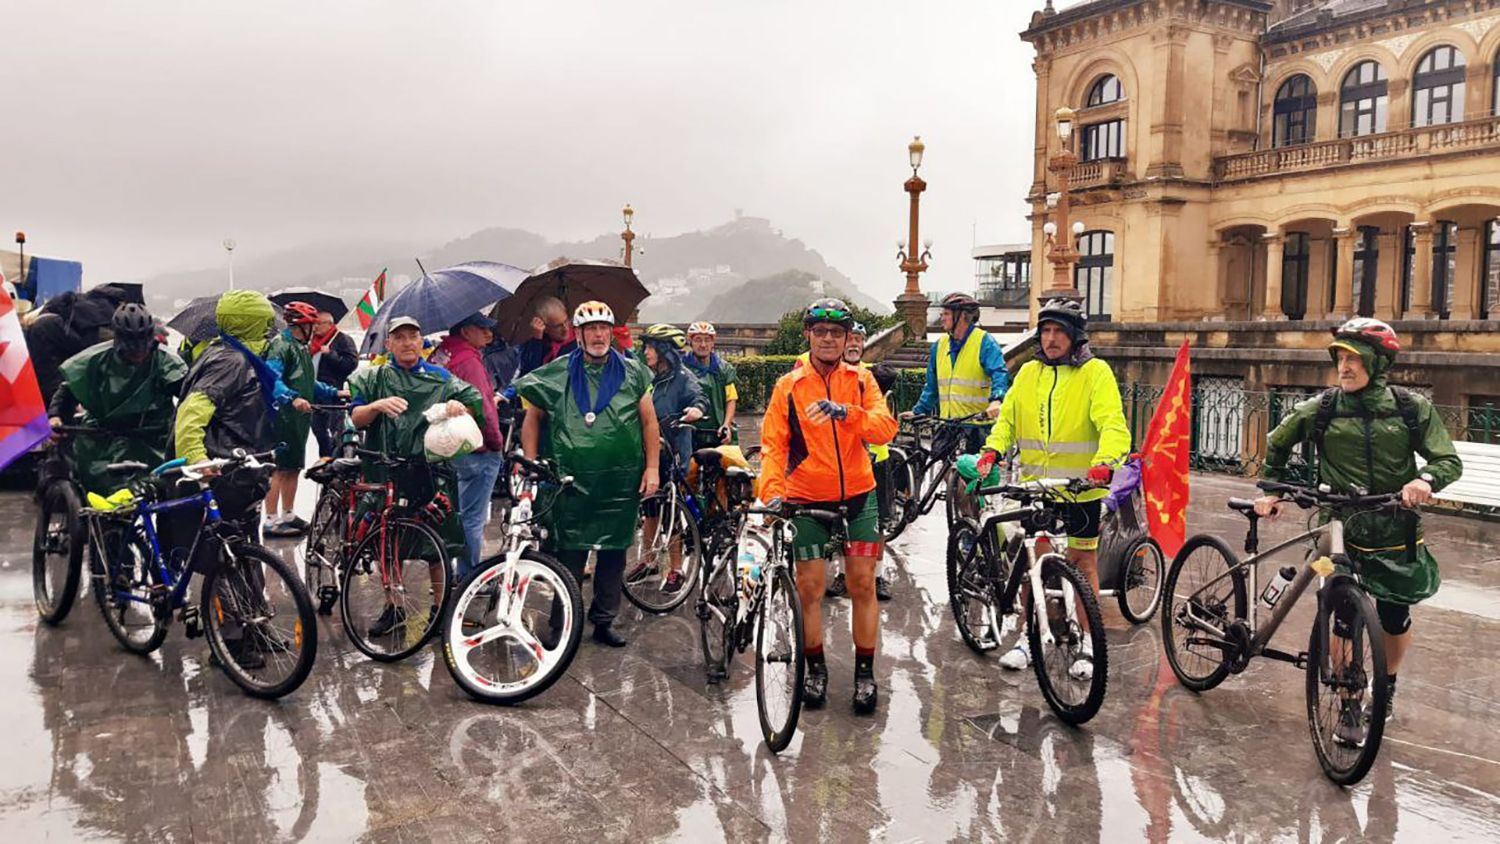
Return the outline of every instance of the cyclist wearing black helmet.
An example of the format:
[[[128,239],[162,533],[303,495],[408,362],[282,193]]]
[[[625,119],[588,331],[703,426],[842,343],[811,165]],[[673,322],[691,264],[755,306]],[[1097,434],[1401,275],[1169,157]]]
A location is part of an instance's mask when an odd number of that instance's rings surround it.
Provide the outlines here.
[[[107,495],[120,480],[105,471],[107,463],[137,461],[154,466],[164,461],[174,405],[188,370],[180,359],[158,344],[158,329],[149,311],[142,304],[128,303],[117,308],[110,323],[114,338],[91,347],[67,359],[61,366],[62,382],[48,407],[52,427],[70,424],[81,406],[84,426],[101,429],[99,435],[80,436],[73,451],[79,478],[86,489]]]

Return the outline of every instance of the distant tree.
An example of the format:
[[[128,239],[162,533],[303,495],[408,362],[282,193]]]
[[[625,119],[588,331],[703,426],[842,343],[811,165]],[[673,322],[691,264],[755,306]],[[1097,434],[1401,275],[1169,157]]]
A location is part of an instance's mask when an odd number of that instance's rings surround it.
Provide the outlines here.
[[[780,318],[776,335],[762,352],[767,355],[797,355],[807,350],[802,324],[803,310],[799,309],[787,313]],[[882,315],[857,306],[850,307],[856,321],[864,324],[871,336],[901,321],[897,314]]]

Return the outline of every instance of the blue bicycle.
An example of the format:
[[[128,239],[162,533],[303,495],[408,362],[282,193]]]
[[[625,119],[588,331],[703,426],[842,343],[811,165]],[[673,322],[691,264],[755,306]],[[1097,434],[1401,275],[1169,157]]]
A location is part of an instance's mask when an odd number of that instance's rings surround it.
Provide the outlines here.
[[[317,630],[313,604],[293,569],[222,517],[211,483],[213,476],[269,471],[268,454],[250,455],[238,450],[232,457],[187,465],[180,459],[168,462],[109,498],[92,496],[82,515],[88,528],[92,590],[109,630],[127,651],[143,655],[160,648],[175,612],[183,623],[188,637],[206,636],[215,662],[250,696],[276,699],[298,688],[310,672],[316,656]],[[160,533],[163,521],[194,530],[190,545],[164,552]],[[139,474],[148,468],[142,463],[129,462],[110,465],[110,472]],[[196,573],[203,579],[196,607],[187,594]],[[178,491],[180,484],[197,488]]]

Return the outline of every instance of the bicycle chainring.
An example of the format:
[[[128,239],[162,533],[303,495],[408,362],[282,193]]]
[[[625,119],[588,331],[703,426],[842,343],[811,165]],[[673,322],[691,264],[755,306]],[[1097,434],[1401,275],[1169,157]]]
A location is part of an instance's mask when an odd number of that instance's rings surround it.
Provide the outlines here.
[[[1232,674],[1240,674],[1247,668],[1252,655],[1251,651],[1253,632],[1245,619],[1236,619],[1227,629],[1227,639],[1234,649],[1226,651],[1226,662]]]

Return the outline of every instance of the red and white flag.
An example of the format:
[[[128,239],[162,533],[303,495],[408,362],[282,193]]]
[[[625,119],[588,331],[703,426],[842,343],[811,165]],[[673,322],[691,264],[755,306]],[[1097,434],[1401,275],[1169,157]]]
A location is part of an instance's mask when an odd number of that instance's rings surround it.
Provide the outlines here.
[[[366,292],[356,307],[356,315],[362,329],[368,330],[385,299],[386,269],[382,269],[379,275]]]
[[[46,408],[24,338],[15,304],[4,289],[0,286],[0,470],[50,436]]]

